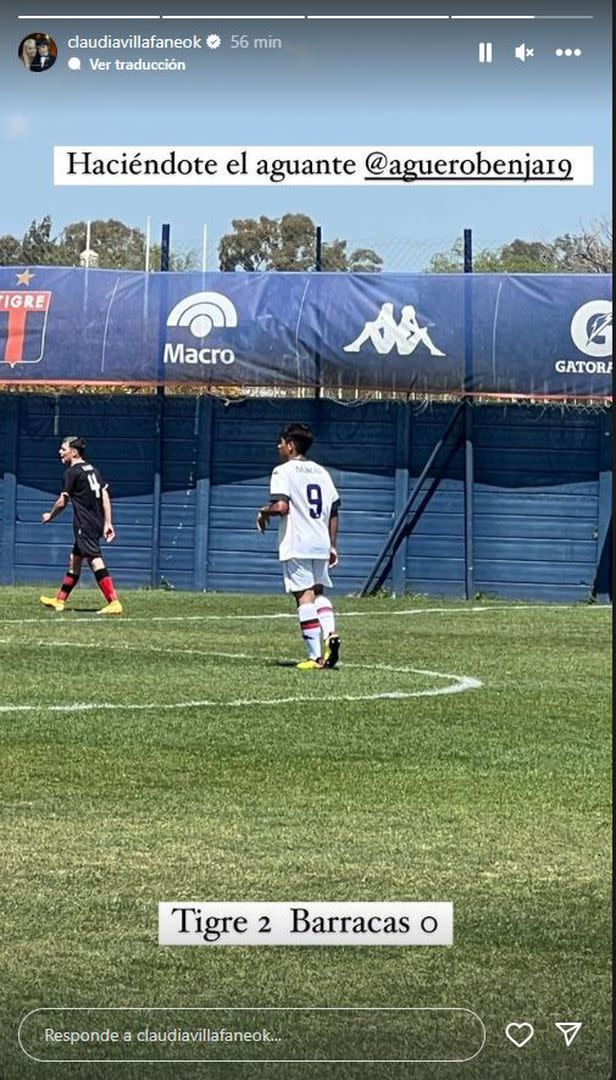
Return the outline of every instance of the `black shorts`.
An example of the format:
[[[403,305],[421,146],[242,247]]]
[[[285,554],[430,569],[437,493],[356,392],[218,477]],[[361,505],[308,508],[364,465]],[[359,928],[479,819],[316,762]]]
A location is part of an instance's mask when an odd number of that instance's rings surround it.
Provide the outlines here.
[[[100,537],[80,530],[75,535],[75,542],[72,550],[72,554],[79,557],[89,559],[102,557],[100,546]]]

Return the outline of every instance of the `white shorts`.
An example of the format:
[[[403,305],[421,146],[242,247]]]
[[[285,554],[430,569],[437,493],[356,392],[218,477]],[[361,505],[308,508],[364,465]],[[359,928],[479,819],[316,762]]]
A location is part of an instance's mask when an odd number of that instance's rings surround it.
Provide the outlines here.
[[[285,590],[288,593],[300,592],[313,588],[317,583],[326,587],[331,587],[331,582],[328,570],[329,559],[290,559],[282,561]]]

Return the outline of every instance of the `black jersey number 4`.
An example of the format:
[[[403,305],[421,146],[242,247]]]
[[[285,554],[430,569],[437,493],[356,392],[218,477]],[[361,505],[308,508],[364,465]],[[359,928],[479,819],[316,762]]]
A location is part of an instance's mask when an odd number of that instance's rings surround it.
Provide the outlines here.
[[[97,499],[100,499],[102,490],[99,482],[94,473],[87,473],[87,477],[89,485],[94,494]]]

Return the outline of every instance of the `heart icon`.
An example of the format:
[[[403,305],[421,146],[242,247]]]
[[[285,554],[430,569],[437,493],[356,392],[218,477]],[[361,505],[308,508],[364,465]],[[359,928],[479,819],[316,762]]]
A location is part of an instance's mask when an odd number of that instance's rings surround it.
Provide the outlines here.
[[[508,1024],[505,1030],[505,1035],[516,1047],[521,1048],[533,1038],[534,1034],[534,1026],[528,1022],[517,1023],[513,1022]]]

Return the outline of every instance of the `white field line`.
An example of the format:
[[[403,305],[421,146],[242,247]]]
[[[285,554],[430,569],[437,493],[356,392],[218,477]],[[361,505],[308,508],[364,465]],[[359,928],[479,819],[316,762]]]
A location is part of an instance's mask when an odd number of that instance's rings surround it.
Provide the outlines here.
[[[475,606],[467,608],[455,608],[451,607],[420,609],[404,609],[395,611],[346,611],[336,612],[337,619],[358,618],[400,617],[437,614],[460,615],[484,614],[489,612],[512,611],[530,611],[542,612],[547,609],[559,611],[582,610],[592,610],[609,612],[611,617],[611,605],[583,604],[566,605],[562,604],[520,604],[512,605]],[[138,616],[102,617],[97,614],[80,617],[78,609],[71,609],[77,622],[92,622],[100,624],[138,622],[254,621],[296,619],[296,612],[266,613],[254,615],[219,615],[215,614],[168,616]],[[27,624],[51,624],[52,620],[61,620],[63,612],[36,618],[0,619],[0,626]]]
[[[42,711],[50,712],[121,711],[165,711],[183,709],[215,707],[237,708],[259,706],[274,706],[314,702],[314,694],[264,699],[235,699],[228,701],[201,700],[162,704],[157,702],[136,704],[95,702],[44,705]],[[478,689],[483,685],[481,681],[472,677],[401,666],[377,665],[349,663],[344,666],[366,670],[381,670],[394,673],[417,674],[428,677],[451,680],[450,684],[444,687],[415,691],[393,691],[364,695],[333,695],[320,698],[329,702],[351,702],[385,700],[406,700],[412,698],[448,695]],[[174,649],[151,647],[144,649],[140,646],[119,645],[114,647],[122,651],[164,653],[174,655],[181,653],[201,656],[272,661],[279,658],[240,653],[212,652],[206,650]],[[98,643],[80,643],[51,641],[38,641],[38,647],[99,648]],[[41,711],[40,705],[0,705],[0,713],[11,713]]]
[[[276,663],[280,665],[292,665],[296,661],[275,656],[258,655],[241,652],[213,651],[204,649],[171,648],[156,646],[149,646],[122,644],[106,644],[104,648],[124,651],[137,652],[141,655],[147,652],[160,653],[174,655],[182,654],[243,660],[259,660]],[[447,673],[441,673],[429,670],[412,668],[408,666],[397,666],[386,664],[364,664],[352,662],[344,662],[342,667],[366,670],[374,670],[405,674],[412,673],[442,678],[457,679],[465,677]],[[67,641],[47,640],[40,640],[35,644],[40,647],[54,648],[59,647],[96,649],[100,648],[100,643],[88,643]],[[11,643],[11,638],[5,640]]]

